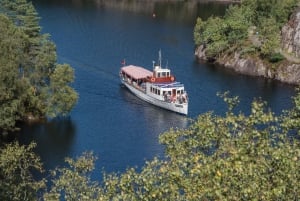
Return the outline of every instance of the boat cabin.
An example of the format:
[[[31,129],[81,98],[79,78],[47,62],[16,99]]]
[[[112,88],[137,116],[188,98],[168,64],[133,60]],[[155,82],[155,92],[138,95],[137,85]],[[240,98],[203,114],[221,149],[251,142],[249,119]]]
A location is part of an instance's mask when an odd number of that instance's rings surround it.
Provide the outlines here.
[[[170,69],[164,68],[159,67],[161,66],[155,66],[153,70],[153,74],[148,80],[149,82],[154,83],[164,83],[173,82],[175,81],[175,77],[172,75],[171,74]]]
[[[184,89],[184,85],[179,82],[173,82],[171,83],[146,83],[146,93],[153,97],[157,98],[156,99],[168,102],[176,102],[181,104],[182,103],[186,103],[187,101],[187,95],[185,90]]]

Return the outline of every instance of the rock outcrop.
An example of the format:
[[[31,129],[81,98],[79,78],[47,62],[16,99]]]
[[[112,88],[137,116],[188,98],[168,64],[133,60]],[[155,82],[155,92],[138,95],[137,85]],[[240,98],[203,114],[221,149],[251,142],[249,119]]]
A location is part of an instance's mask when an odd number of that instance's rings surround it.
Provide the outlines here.
[[[281,54],[286,57],[286,61],[281,63],[280,65],[275,68],[270,64],[261,60],[261,59],[248,56],[248,57],[241,56],[239,52],[229,55],[224,55],[213,62],[215,62],[227,68],[233,69],[235,71],[239,73],[254,76],[260,76],[281,81],[286,83],[293,84],[300,84],[300,7],[291,17],[288,23],[282,28],[281,37]],[[205,53],[205,49],[203,46],[199,46],[195,51],[195,55],[198,59],[202,60],[209,61]]]
[[[282,29],[282,47],[287,53],[294,54],[294,56],[299,57],[300,57],[300,7],[295,13],[291,15],[291,17],[289,21]]]

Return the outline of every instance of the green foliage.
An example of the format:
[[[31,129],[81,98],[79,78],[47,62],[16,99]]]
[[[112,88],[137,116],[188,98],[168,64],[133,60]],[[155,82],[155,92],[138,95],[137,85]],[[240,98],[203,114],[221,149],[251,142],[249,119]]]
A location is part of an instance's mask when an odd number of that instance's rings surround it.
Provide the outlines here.
[[[258,26],[261,20],[274,17],[276,21],[277,22],[273,25],[279,27],[283,25],[287,20],[292,11],[296,8],[299,1],[297,0],[243,0],[241,5],[248,7],[252,10],[255,11],[255,15],[253,19],[253,23]]]
[[[171,129],[160,136],[160,142],[166,146],[165,159],[159,159],[155,158],[145,164],[141,171],[131,168],[121,174],[104,174],[103,184],[91,181],[90,176],[94,168],[95,156],[91,153],[85,153],[75,160],[67,158],[67,167],[56,168],[52,173],[52,185],[41,197],[45,200],[125,200],[131,201],[148,200],[280,200],[300,200],[300,194],[300,143],[299,139],[300,117],[300,91],[293,99],[294,103],[293,108],[284,112],[280,115],[276,115],[268,108],[266,103],[260,100],[253,101],[248,115],[234,112],[239,102],[238,97],[231,97],[228,92],[218,94],[228,104],[228,110],[222,117],[210,112],[204,113],[194,120],[187,129]],[[40,162],[32,152],[33,144],[26,147],[13,144],[0,151],[0,176],[6,180],[0,181],[2,191],[0,194],[4,200],[17,200],[22,196],[27,200],[34,200],[37,190],[44,188],[45,181],[33,181],[28,171],[31,167],[40,170]],[[16,194],[14,198],[8,197]]]
[[[204,113],[194,120],[187,129],[171,129],[160,136],[160,143],[164,144],[166,149],[166,158],[162,160],[156,158],[146,163],[140,172],[131,167],[124,174],[105,174],[102,185],[90,180],[90,175],[94,168],[95,156],[91,153],[85,153],[75,160],[66,158],[68,166],[55,169],[52,173],[52,186],[40,198],[37,192],[44,192],[46,179],[34,180],[31,171],[43,172],[40,160],[33,152],[35,145],[21,146],[16,143],[0,148],[0,200],[35,200],[39,199],[50,200],[204,200],[299,200],[300,190],[300,145],[299,141],[300,115],[300,92],[293,98],[294,107],[278,116],[268,109],[266,103],[260,100],[253,101],[249,115],[234,112],[239,102],[238,97],[231,97],[229,93],[218,94],[228,104],[228,110],[223,117],[210,112]],[[56,116],[61,114],[66,115],[77,101],[77,93],[68,85],[74,80],[74,72],[68,64],[56,65],[55,45],[50,41],[48,36],[39,34],[38,17],[31,4],[23,0],[1,0],[0,11],[8,16],[0,15],[0,127],[6,129],[14,127],[15,122],[27,114]],[[261,53],[266,57],[274,55],[274,49],[278,44],[278,36],[275,32],[279,30],[280,19],[285,20],[296,2],[292,0],[277,1],[257,0],[243,0],[241,7],[231,7],[224,18],[213,17],[205,21],[198,19],[194,32],[196,45],[205,44],[210,56],[218,56],[230,46],[240,46],[246,38],[248,25],[256,25],[262,42]],[[281,14],[279,4],[284,8]]]
[[[224,18],[227,25],[226,34],[227,39],[229,43],[234,45],[238,44],[245,39],[248,35],[248,29],[251,23],[251,22],[253,15],[253,10],[251,10],[247,7],[230,6],[227,10]]]
[[[67,158],[66,161],[69,167],[63,168],[58,168],[52,172],[53,180],[53,184],[49,192],[44,194],[44,200],[62,200],[60,199],[67,200],[79,200],[86,201],[97,200],[98,195],[99,193],[99,189],[97,183],[90,180],[90,174],[94,168],[94,162],[96,159],[92,153],[85,153],[75,161],[73,159]]]
[[[205,45],[207,51],[206,52],[208,57],[215,57],[217,56],[225,50],[228,46],[228,42],[225,38],[226,25],[225,25],[219,17],[215,17],[213,18],[209,18],[206,23],[202,21],[200,17],[199,19],[198,17],[197,24],[195,27],[194,34],[195,38],[194,39],[196,43],[197,44],[201,44]],[[198,34],[200,30],[202,34]]]
[[[294,105],[295,106],[291,109],[286,111],[284,111],[283,115],[282,127],[285,133],[291,134],[292,135],[296,135],[299,139],[300,135],[300,88],[297,88],[297,95],[292,98]]]
[[[258,51],[257,50],[254,46],[246,46],[245,48],[244,46],[240,53],[241,55],[241,56],[254,54]]]
[[[231,112],[228,112],[225,117],[216,116],[211,113],[207,113],[200,116],[188,130],[174,130],[167,132],[160,137],[160,142],[166,145],[166,152],[171,161],[176,161],[181,171],[186,172],[179,180],[183,187],[180,191],[185,191],[194,187],[193,196],[198,198],[212,200],[282,200],[280,199],[292,200],[299,199],[300,192],[297,189],[299,178],[300,145],[298,140],[294,139],[290,139],[286,132],[281,132],[280,122],[290,121],[290,117],[276,117],[272,112],[265,109],[265,103],[258,101],[253,101],[251,109],[251,113],[247,116],[241,113],[235,115]],[[236,103],[236,98],[230,99],[226,93],[225,98],[231,109]]]
[[[270,55],[269,60],[271,63],[274,63],[284,60],[285,58],[282,54],[278,53],[272,53],[274,54]]]
[[[32,116],[37,118],[44,117],[49,114],[52,118],[61,115],[67,115],[75,104],[78,98],[76,92],[69,86],[74,79],[73,71],[70,66],[56,64],[56,51],[55,44],[49,40],[49,35],[40,33],[41,28],[39,25],[39,16],[31,2],[24,0],[2,0],[0,3],[0,12],[6,15],[8,18],[1,15],[0,29],[1,35],[1,39],[0,72],[2,72],[0,76],[1,91],[0,104],[1,109],[0,112],[0,128],[4,130],[11,130],[15,129],[15,124],[17,120],[22,120],[28,116]],[[66,78],[60,73],[65,73]]]
[[[198,16],[195,27],[194,28],[194,41],[197,46],[198,46],[204,43],[205,42],[203,37],[200,36],[203,36],[199,33],[203,33],[205,29],[205,22],[199,17]]]
[[[1,11],[8,16],[13,21],[16,26],[20,27],[24,30],[25,34],[29,35],[30,38],[37,37],[40,35],[40,29],[41,29],[39,25],[39,18],[38,14],[34,8],[34,7],[30,1],[28,4],[27,0],[2,0],[0,4],[1,8],[0,12]]]
[[[47,113],[48,115],[54,117],[58,115],[56,114],[67,115],[73,107],[77,100],[77,95],[75,91],[70,87],[67,84],[73,82],[74,78],[74,74],[73,70],[69,65],[65,64],[62,65],[57,65],[57,66],[52,74],[51,73],[50,79],[50,83],[51,97],[48,98],[49,102],[48,106],[49,105]]]
[[[279,28],[273,25],[276,24],[276,20],[273,18],[266,18],[266,19],[260,21],[261,25],[259,29],[258,28],[260,35],[259,33],[259,37],[262,43],[261,48],[261,52],[262,56],[270,58],[269,57],[273,54],[274,54],[276,47],[277,49],[280,45],[280,43]]]
[[[248,36],[249,34],[250,27],[257,27],[260,44],[259,48],[254,49],[252,48],[251,50],[259,51],[261,57],[272,61],[272,56],[280,46],[280,30],[283,24],[287,22],[288,18],[299,2],[298,0],[243,0],[240,5],[229,6],[223,19],[212,17],[208,18],[207,21],[197,20],[194,30],[194,41],[197,46],[202,45],[206,46],[206,51],[209,57],[218,57],[228,49],[232,50],[232,48],[249,49],[248,46],[253,46],[246,41],[253,36]],[[247,50],[242,53],[245,54]],[[252,53],[252,51],[248,53]]]
[[[139,173],[132,167],[122,174],[105,174],[103,184],[93,188],[98,200],[230,200],[298,200],[300,193],[299,189],[300,147],[299,140],[289,137],[292,130],[298,130],[300,124],[299,115],[299,94],[294,99],[296,104],[294,109],[281,116],[277,116],[266,107],[266,103],[260,100],[253,101],[249,116],[242,113],[234,114],[234,109],[239,103],[238,97],[230,97],[229,91],[219,95],[228,105],[228,111],[225,116],[218,116],[210,112],[201,115],[186,129],[171,129],[160,136],[160,142],[166,146],[166,160],[160,160],[156,158],[146,163]],[[74,182],[69,181],[69,176],[63,179],[70,186],[60,185],[62,189],[73,192],[78,196],[82,194],[78,182],[73,186]],[[292,122],[298,121],[298,128],[290,127]]]
[[[22,81],[18,80],[18,64],[22,58],[20,54],[24,48],[23,40],[24,36],[21,30],[17,28],[10,22],[8,18],[0,14],[0,48],[1,52],[0,57],[0,128],[7,129],[14,127],[16,120],[20,119],[22,115],[21,104],[21,100],[16,97],[23,94],[21,85]]]
[[[202,21],[202,19],[198,17],[194,30],[194,40],[196,45],[204,44],[206,48],[206,52],[208,57],[217,57],[225,51],[231,46],[236,46],[240,45],[241,41],[247,37],[248,33],[248,29],[251,19],[252,12],[248,9],[243,7],[231,6],[227,11],[224,19],[217,17],[211,17],[206,20],[208,21]]]
[[[33,171],[41,173],[43,171],[41,161],[40,163],[40,158],[33,153],[33,149],[37,145],[33,143],[27,146],[22,146],[17,143],[12,143],[0,148],[0,200],[6,200],[17,201],[22,200],[26,201],[33,200],[37,200],[38,196],[38,191],[45,189],[45,179],[39,180],[35,180],[32,174],[32,170]]]

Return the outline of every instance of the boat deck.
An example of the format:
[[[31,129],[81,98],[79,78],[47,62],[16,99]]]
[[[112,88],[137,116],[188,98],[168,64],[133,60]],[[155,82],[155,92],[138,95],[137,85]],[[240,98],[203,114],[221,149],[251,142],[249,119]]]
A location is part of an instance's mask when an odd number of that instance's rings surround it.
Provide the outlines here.
[[[168,82],[166,83],[154,83],[155,86],[157,86],[161,88],[173,88],[184,87],[184,85],[179,82]]]

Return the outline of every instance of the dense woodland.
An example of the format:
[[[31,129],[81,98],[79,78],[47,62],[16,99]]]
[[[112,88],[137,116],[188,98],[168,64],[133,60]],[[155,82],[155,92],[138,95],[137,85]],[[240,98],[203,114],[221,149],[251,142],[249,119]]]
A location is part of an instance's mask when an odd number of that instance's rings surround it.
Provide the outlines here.
[[[236,107],[239,103],[239,99],[228,92],[217,94],[227,103],[228,109],[224,115],[217,115],[213,112],[204,113],[191,122],[190,126],[185,129],[173,128],[160,135],[160,143],[165,144],[165,158],[156,158],[145,163],[141,170],[130,168],[124,173],[104,174],[101,182],[91,181],[91,174],[94,169],[94,164],[97,157],[91,152],[84,153],[76,159],[66,158],[66,167],[59,167],[49,173],[44,171],[39,157],[34,152],[35,142],[27,146],[20,145],[16,142],[2,146],[0,150],[0,200],[140,200],[300,200],[300,132],[300,91],[292,99],[294,106],[290,109],[276,115],[268,108],[267,103],[260,100],[254,100],[247,115],[237,111]],[[73,72],[69,65],[56,64],[55,46],[49,39],[48,35],[41,34],[38,24],[38,16],[32,4],[23,0],[3,1],[0,5],[1,10],[0,21],[0,46],[1,50],[0,61],[0,96],[1,128],[8,129],[15,127],[15,121],[20,120],[30,114],[34,116],[51,116],[67,114],[76,101],[77,95],[69,85],[73,78]],[[230,11],[240,12],[240,14],[235,13],[236,18],[244,20],[245,11],[241,12],[240,7],[231,7]],[[237,43],[243,39],[238,31],[228,35]],[[211,29],[206,23],[202,22],[196,26],[196,30],[206,31]],[[269,5],[270,0],[258,0],[266,5],[275,6],[277,1]],[[33,173],[41,173],[46,176],[42,178],[34,178]],[[258,1],[244,1],[253,7]],[[260,17],[253,14],[252,18],[260,22]],[[205,38],[200,35],[199,42],[203,42]],[[207,42],[215,41],[214,37]],[[220,18],[212,18],[208,20],[215,20]],[[236,21],[238,28],[240,23]],[[221,24],[211,23],[217,26]]]
[[[225,54],[230,54],[236,52],[241,52],[242,55],[250,55],[272,63],[278,62],[284,59],[284,56],[280,54],[280,31],[282,27],[288,20],[290,15],[299,4],[299,0],[243,0],[240,4],[229,7],[224,17],[210,17],[208,20],[204,21],[200,18],[197,19],[196,25],[194,31],[194,41],[197,46],[204,45],[206,49],[206,54],[210,59],[214,60]]]
[[[47,117],[54,117],[62,115],[67,115],[77,101],[77,94],[70,85],[74,78],[74,73],[72,68],[67,64],[56,64],[56,51],[55,44],[49,40],[49,34],[41,34],[41,28],[39,25],[39,17],[33,5],[25,0],[0,0],[0,48],[1,52],[0,57],[0,133],[15,130],[17,121],[23,121],[27,119],[37,119]]]

